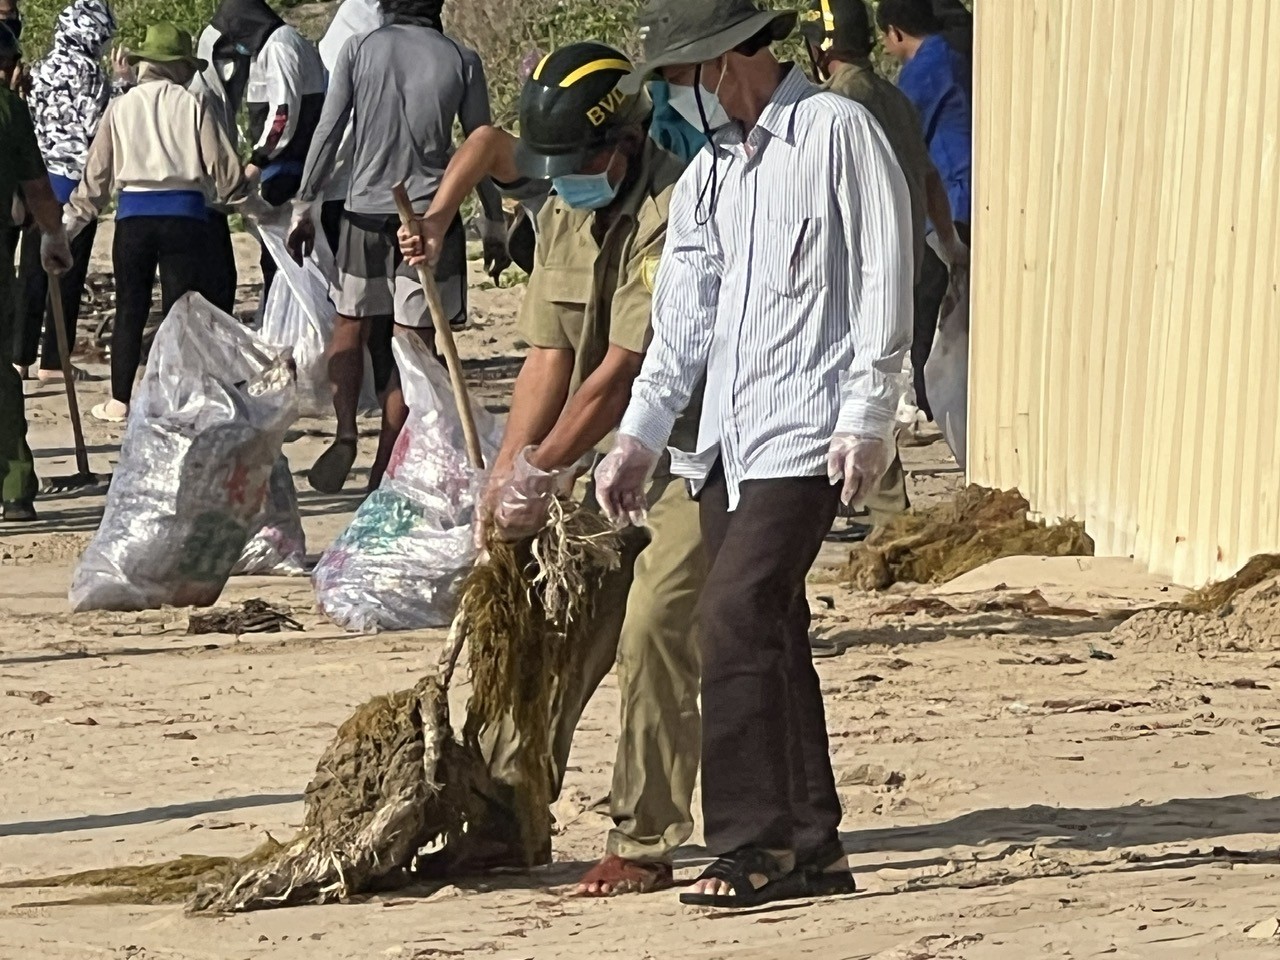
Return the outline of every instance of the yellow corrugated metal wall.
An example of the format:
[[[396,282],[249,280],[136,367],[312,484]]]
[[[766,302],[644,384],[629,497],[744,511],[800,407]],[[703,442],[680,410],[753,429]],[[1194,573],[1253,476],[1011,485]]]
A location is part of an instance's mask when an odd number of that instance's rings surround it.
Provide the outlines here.
[[[970,372],[969,471],[972,482],[1020,489],[1043,516],[1083,518],[1102,555],[1131,555],[1188,586],[1229,575],[1255,553],[1280,550],[1280,115],[1280,1],[1263,0],[977,0],[974,257]]]

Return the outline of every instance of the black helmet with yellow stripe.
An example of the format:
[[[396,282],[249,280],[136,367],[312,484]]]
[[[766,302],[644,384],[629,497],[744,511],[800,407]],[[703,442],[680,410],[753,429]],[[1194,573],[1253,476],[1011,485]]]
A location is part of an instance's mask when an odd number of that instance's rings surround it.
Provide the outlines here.
[[[613,143],[620,127],[633,120],[639,95],[627,96],[617,89],[618,82],[632,71],[632,64],[622,52],[598,42],[580,42],[565,46],[544,57],[524,85],[519,100],[520,140],[516,156],[517,166],[526,177],[551,178],[576,173],[591,154]]]

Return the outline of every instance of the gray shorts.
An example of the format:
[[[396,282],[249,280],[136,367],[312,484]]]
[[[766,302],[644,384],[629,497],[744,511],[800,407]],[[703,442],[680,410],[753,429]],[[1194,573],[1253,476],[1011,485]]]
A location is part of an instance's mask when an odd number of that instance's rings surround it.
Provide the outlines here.
[[[338,280],[337,312],[343,316],[365,319],[390,315],[398,325],[416,328],[432,328],[432,321],[415,269],[405,263],[399,251],[396,233],[400,224],[397,216],[369,215],[343,211],[336,261]],[[435,268],[435,274],[445,312],[452,327],[465,326],[467,298],[465,235],[461,219],[457,216],[445,235],[441,257]]]

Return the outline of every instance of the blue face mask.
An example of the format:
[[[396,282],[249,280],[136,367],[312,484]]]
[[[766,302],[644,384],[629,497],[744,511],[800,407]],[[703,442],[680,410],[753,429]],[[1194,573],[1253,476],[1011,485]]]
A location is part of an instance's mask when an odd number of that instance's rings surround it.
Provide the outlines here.
[[[695,128],[674,105],[672,95],[674,91],[666,81],[657,80],[650,83],[649,90],[654,107],[649,129],[650,138],[688,164],[707,143],[707,138],[702,131],[700,122]]]
[[[600,209],[609,205],[616,197],[618,186],[610,183],[607,169],[599,174],[574,174],[553,178],[552,182],[556,193],[571,207],[579,209]]]

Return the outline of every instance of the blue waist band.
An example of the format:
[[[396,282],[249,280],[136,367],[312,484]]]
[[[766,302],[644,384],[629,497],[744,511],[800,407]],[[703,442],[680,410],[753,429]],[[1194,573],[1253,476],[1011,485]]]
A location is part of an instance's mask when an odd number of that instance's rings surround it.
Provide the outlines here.
[[[119,195],[116,218],[121,219],[133,217],[182,217],[205,221],[207,217],[206,201],[202,192],[190,190],[174,190],[170,191],[122,191]]]
[[[59,203],[67,204],[79,181],[51,172],[48,175],[53,192]]]
[[[304,170],[304,162],[293,160],[286,160],[271,163],[264,167],[260,175],[260,181],[265,182],[279,176],[289,174],[301,177]]]

